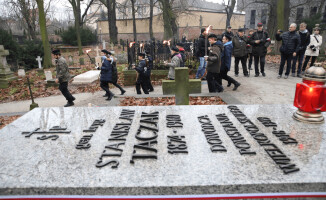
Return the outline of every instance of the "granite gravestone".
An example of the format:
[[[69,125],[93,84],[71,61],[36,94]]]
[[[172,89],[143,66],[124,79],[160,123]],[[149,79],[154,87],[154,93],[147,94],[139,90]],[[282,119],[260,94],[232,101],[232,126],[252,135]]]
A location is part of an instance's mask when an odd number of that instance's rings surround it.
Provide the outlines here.
[[[77,197],[96,195],[100,199],[128,199],[141,198],[145,199],[162,198],[197,198],[206,199],[234,197],[317,197],[326,197],[326,158],[326,124],[317,125],[300,123],[292,119],[292,115],[296,108],[290,105],[256,105],[244,106],[198,106],[142,107],[37,108],[0,130],[0,199],[10,198],[17,199],[34,195],[39,199],[50,197]]]

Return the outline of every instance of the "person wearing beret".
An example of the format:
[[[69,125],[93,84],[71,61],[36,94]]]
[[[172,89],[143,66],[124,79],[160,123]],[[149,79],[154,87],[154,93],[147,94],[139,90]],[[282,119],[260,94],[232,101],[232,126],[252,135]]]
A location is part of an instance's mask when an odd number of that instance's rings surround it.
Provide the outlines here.
[[[74,104],[75,97],[72,96],[68,89],[68,83],[71,77],[70,78],[69,69],[66,60],[61,55],[60,50],[53,50],[52,53],[54,55],[56,66],[56,78],[55,82],[58,83],[59,83],[59,89],[66,99],[67,100],[67,104],[63,106],[66,107],[73,106]]]
[[[100,69],[101,70],[100,75],[100,87],[107,93],[102,97],[107,97],[106,101],[107,100],[109,101],[113,98],[114,94],[110,91],[109,87],[109,83],[112,82],[113,76],[113,65],[112,67],[113,60],[107,60],[107,55],[108,57],[109,53],[107,50],[102,50],[101,53],[102,65]]]
[[[218,83],[219,76],[221,65],[221,54],[223,51],[223,43],[219,40],[217,40],[217,36],[215,34],[211,34],[208,36],[208,40],[210,45],[208,55],[205,59],[207,62],[207,69],[206,67],[207,75],[207,80],[208,88],[210,93],[221,92],[223,91],[223,87]]]
[[[238,33],[232,38],[233,50],[233,54],[235,58],[235,76],[237,77],[239,73],[239,62],[241,61],[242,66],[243,70],[243,73],[245,77],[249,77],[246,63],[247,61],[248,52],[247,49],[247,45],[248,37],[244,35],[244,30],[245,29],[242,28],[238,29]]]
[[[148,85],[149,73],[148,69],[149,65],[148,61],[145,60],[145,54],[143,53],[139,53],[138,55],[139,63],[138,67],[133,66],[133,70],[134,68],[136,70],[138,74],[136,84],[136,88],[137,94],[141,94],[141,93],[140,86],[145,94],[149,94],[148,87],[147,87]]]
[[[175,69],[176,67],[180,67],[180,65],[182,62],[182,58],[179,52],[179,49],[175,46],[174,45],[171,49],[171,63],[165,63],[165,65],[169,67],[169,71],[168,76],[169,80],[174,80],[175,78]]]
[[[254,57],[255,71],[255,77],[258,77],[260,74],[261,71],[262,76],[266,76],[264,69],[265,63],[265,57],[267,53],[267,48],[271,43],[271,41],[267,32],[263,30],[263,25],[262,23],[258,23],[257,26],[257,31],[253,33],[254,34],[250,37],[249,42],[252,47],[252,53]],[[258,66],[260,62],[260,72]]]

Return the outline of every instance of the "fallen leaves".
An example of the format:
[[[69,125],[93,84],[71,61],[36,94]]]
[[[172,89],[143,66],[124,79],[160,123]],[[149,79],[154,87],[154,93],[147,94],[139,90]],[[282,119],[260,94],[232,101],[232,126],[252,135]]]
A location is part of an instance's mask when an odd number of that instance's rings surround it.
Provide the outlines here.
[[[1,129],[7,125],[14,121],[20,117],[20,115],[15,115],[17,116],[0,116],[0,129]]]
[[[118,106],[168,106],[175,105],[175,97],[156,97],[140,98],[130,97],[126,97],[120,101],[120,105]],[[226,103],[219,97],[190,97],[190,105],[226,105]]]

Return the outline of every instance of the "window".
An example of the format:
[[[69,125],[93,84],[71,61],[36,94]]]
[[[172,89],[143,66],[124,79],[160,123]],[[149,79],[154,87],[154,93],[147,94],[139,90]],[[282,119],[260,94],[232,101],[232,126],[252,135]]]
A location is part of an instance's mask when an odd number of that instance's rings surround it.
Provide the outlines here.
[[[265,26],[267,23],[267,18],[268,12],[267,14],[267,9],[262,9],[261,18],[261,24],[262,22]]]
[[[315,16],[317,13],[317,7],[311,7],[310,12],[310,17]]]
[[[254,25],[255,23],[256,14],[256,10],[251,10],[250,23],[250,25]]]
[[[296,19],[296,20],[299,24],[302,20],[303,18],[303,12],[304,8],[297,8]]]

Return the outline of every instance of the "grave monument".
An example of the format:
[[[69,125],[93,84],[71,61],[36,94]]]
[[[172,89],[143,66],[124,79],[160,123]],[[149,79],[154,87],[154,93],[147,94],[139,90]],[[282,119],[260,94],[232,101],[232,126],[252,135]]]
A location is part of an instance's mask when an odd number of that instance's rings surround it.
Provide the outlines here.
[[[0,89],[7,88],[9,87],[9,81],[16,79],[16,78],[13,73],[10,69],[7,63],[6,56],[10,55],[9,54],[9,51],[4,49],[4,46],[2,45],[0,45]]]
[[[37,108],[0,130],[0,199],[60,199],[139,199],[195,199],[294,198],[300,199],[310,197],[326,198],[326,124],[307,124],[293,120],[292,115],[297,109],[291,105],[224,105],[215,106],[99,107],[51,108]]]

